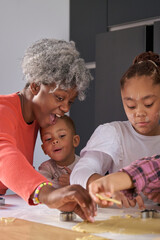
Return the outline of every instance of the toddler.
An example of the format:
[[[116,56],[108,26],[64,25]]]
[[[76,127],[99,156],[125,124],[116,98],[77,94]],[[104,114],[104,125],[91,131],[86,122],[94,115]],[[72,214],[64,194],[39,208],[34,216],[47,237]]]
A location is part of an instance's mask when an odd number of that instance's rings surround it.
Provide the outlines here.
[[[42,144],[42,148],[45,154],[47,154],[50,158],[50,159],[42,163],[39,167],[39,172],[44,176],[50,181],[53,183],[54,188],[58,188],[69,185],[69,180],[71,171],[79,159],[79,156],[75,155],[75,148],[79,145],[80,139],[79,135],[76,134],[75,126],[72,120],[69,116],[65,115],[63,117],[57,118],[56,123],[56,124],[50,126],[45,128],[41,128],[40,132],[41,134]]]

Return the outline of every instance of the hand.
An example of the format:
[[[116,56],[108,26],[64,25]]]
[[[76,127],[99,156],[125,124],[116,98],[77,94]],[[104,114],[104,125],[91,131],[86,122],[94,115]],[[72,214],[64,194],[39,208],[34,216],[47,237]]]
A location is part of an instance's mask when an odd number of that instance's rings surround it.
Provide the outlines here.
[[[135,199],[131,200],[126,197],[122,192],[118,191],[113,194],[113,198],[115,198],[117,200],[121,201],[121,205],[117,204],[117,206],[121,208],[124,207],[128,208],[131,207],[135,207],[136,203],[136,200]]]
[[[160,192],[156,192],[148,193],[144,192],[143,191],[144,195],[146,195],[148,199],[150,199],[155,202],[160,203]]]
[[[142,195],[138,195],[135,199],[138,205],[140,210],[143,210],[147,208],[145,207],[144,202],[141,196]]]
[[[109,206],[113,205],[114,204],[110,202],[105,200],[102,201],[96,197],[96,193],[106,196],[115,196],[115,199],[121,201],[122,203],[122,205],[118,205],[120,204],[117,205],[121,207],[123,206],[128,207],[132,206],[133,207],[135,206],[136,202],[135,200],[131,200],[127,199],[123,193],[118,191],[121,191],[119,190],[129,189],[133,187],[132,179],[130,177],[127,173],[123,172],[119,172],[115,173],[109,174],[94,181],[89,184],[88,189],[89,187],[89,192],[93,200],[100,205]]]
[[[107,207],[113,205],[113,203],[105,200],[100,200],[97,196],[96,198],[96,193],[97,193],[105,197],[111,197],[113,191],[112,190],[112,186],[106,182],[106,176],[104,177],[101,176],[101,177],[95,174],[95,179],[89,183],[88,187],[89,193],[92,198],[99,206],[103,207]]]
[[[66,186],[70,185],[70,178],[71,170],[69,168],[65,167],[63,168],[65,168],[67,173],[66,174],[62,174],[59,178],[58,181],[59,181],[59,185],[63,187]]]
[[[79,185],[70,185],[56,190],[52,187],[48,185],[46,185],[40,190],[39,197],[40,202],[44,203],[45,204],[50,208],[56,208],[60,210],[61,211],[73,211],[83,219],[92,222],[94,221],[94,217],[96,214],[96,207],[89,195],[87,191]]]
[[[144,202],[141,196],[139,195],[133,199],[132,200],[128,198],[121,192],[117,192],[112,196],[114,197],[118,200],[122,202],[122,205],[118,205],[116,206],[121,207],[123,206],[127,208],[131,207],[135,207],[136,203],[138,204],[139,209],[144,210],[146,208],[144,204]]]

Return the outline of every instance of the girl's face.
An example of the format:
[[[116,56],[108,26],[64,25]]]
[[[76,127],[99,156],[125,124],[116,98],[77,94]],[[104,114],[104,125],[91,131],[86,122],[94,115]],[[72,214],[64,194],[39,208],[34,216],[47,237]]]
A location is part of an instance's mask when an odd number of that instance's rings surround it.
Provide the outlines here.
[[[124,109],[128,118],[135,130],[139,133],[143,135],[150,136],[159,135],[160,133],[160,127],[159,123],[160,115],[160,84],[153,84],[153,80],[148,76],[137,76],[127,80],[125,84],[123,89],[121,89],[122,102],[123,102]]]
[[[33,94],[32,103],[32,110],[34,117],[38,122],[41,128],[42,127],[47,127],[53,124],[55,124],[56,120],[56,118],[62,116],[69,111],[69,110],[77,95],[77,92],[75,88],[70,89],[66,90],[63,90],[59,88],[56,88],[54,84],[52,85],[46,85],[40,84],[42,85],[38,86],[36,92],[33,91],[35,90],[31,90]]]

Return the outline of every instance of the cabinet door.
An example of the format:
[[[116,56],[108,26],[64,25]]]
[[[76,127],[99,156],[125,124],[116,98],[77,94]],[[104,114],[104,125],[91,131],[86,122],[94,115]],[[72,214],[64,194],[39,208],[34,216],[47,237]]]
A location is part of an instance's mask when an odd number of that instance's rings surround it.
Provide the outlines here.
[[[84,58],[86,62],[91,62],[95,61],[95,40],[96,34],[98,34],[106,31],[107,27],[107,1],[105,0],[70,0],[70,40],[71,40],[75,41],[76,45],[76,46],[80,52],[82,58]]]
[[[131,22],[143,21],[145,19],[149,19],[153,18],[158,17],[160,16],[160,1],[158,0],[128,0],[107,0],[108,6],[108,24],[109,26],[113,26]]]
[[[95,88],[95,128],[100,124],[108,122],[127,119],[123,109],[121,98],[120,89],[120,79],[124,73],[132,63],[135,56],[145,51],[146,47],[146,26],[142,26],[138,27],[99,34],[96,39],[96,65]]]
[[[154,23],[154,27],[153,38],[153,51],[156,53],[160,54],[160,21],[158,21]]]

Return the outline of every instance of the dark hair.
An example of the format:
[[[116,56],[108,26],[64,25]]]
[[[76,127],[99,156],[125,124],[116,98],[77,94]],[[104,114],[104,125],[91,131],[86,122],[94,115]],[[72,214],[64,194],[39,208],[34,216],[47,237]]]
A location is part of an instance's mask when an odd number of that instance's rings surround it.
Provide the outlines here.
[[[69,116],[65,115],[59,119],[64,120],[68,127],[72,130],[74,136],[75,134],[76,136],[76,130],[75,125],[73,121]]]
[[[63,120],[65,122],[69,129],[71,129],[71,130],[74,136],[75,134],[76,136],[76,129],[75,125],[73,121],[68,115],[65,115],[61,117],[56,120]],[[42,140],[42,134],[43,128],[40,128],[40,134]]]
[[[136,56],[134,60],[133,59],[133,63],[122,77],[120,81],[121,88],[123,89],[126,82],[129,79],[136,76],[141,76],[145,75],[146,76],[150,76],[153,80],[154,84],[160,84],[160,61],[159,54],[148,51],[150,52],[146,52],[139,54],[141,55]]]

